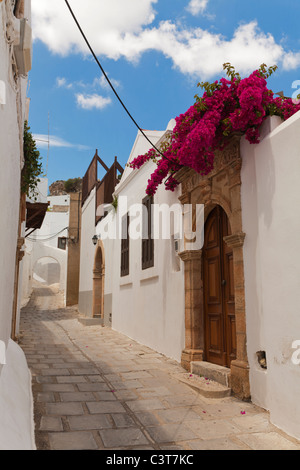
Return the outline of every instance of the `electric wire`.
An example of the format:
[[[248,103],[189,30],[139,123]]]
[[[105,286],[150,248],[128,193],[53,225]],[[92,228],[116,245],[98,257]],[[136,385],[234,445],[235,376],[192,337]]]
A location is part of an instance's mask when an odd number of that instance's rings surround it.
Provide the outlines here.
[[[43,239],[36,239],[28,237],[27,236],[27,240],[34,242],[38,242],[49,241],[56,238],[57,236],[66,230],[70,228],[68,227],[63,228],[61,231],[60,231],[54,235],[51,236]]]
[[[126,112],[135,125],[142,134],[155,150],[165,159],[171,162],[171,160],[164,155],[151,141],[133,117],[121,99],[114,87],[97,57],[93,49],[88,40],[79,23],[68,1],[69,0],[64,0],[78,28],[90,51],[108,83],[115,95]]]

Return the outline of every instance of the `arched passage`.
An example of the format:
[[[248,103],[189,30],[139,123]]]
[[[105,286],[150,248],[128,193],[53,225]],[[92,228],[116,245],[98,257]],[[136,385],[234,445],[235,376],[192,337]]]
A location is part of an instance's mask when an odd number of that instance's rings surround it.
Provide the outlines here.
[[[104,282],[105,268],[104,249],[103,244],[99,239],[97,246],[95,256],[93,274],[93,310],[92,308],[93,317],[104,319]]]
[[[47,256],[44,256],[35,261],[33,268],[33,279],[47,286],[55,284],[60,284],[61,280],[61,267],[59,262],[55,258]]]

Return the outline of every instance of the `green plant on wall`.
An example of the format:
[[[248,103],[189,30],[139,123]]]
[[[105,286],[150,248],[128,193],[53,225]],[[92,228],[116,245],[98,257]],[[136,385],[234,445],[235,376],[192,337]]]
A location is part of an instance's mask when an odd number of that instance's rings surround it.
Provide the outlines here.
[[[24,126],[24,165],[21,176],[21,191],[32,198],[36,199],[36,192],[37,186],[40,180],[39,178],[42,174],[42,163],[41,159],[40,154],[36,147],[36,143],[33,137],[29,127],[27,121],[25,121]]]
[[[111,203],[115,211],[117,211],[118,205],[118,198],[116,197],[114,197],[112,203]]]
[[[68,193],[73,192],[78,192],[81,190],[82,180],[81,178],[74,178],[72,179],[68,179],[68,180],[64,182],[65,191]]]

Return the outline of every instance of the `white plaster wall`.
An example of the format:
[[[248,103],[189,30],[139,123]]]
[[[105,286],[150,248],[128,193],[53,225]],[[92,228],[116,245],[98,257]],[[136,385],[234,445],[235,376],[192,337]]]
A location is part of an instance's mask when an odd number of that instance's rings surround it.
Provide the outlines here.
[[[1,218],[5,222],[5,229],[0,230],[0,339],[7,343],[10,336],[12,307],[14,289],[15,267],[15,263],[18,229],[19,205],[20,194],[18,189],[20,185],[21,158],[20,151],[20,137],[17,116],[17,95],[10,83],[10,62],[9,47],[5,40],[2,25],[5,20],[5,5],[3,1],[0,5],[0,23],[1,27],[0,40],[0,80],[4,82],[6,93],[6,104],[0,106],[0,157],[1,161],[0,184],[0,192]]]
[[[7,351],[7,364],[3,368],[0,379],[0,414],[1,418],[0,429],[0,450],[36,450],[34,438],[33,407],[33,402],[31,388],[31,377],[24,354],[20,347],[14,342],[9,339]]]
[[[175,270],[174,263],[174,242],[170,239],[157,239],[154,243],[154,267],[142,271],[141,258],[141,239],[130,239],[130,272],[128,276],[120,277],[121,245],[121,240],[116,238],[111,249],[111,256],[113,256],[112,289],[112,327],[131,338],[154,349],[178,361],[181,361],[181,354],[184,347],[184,276],[183,263],[179,260],[180,271]],[[115,192],[119,199],[118,211],[114,217],[116,221],[122,217],[121,208],[121,198],[127,198],[128,208],[137,203],[141,204],[144,197],[148,180],[155,167],[153,162],[149,162],[139,170],[127,172]],[[171,205],[176,204],[180,205],[178,198],[180,191],[179,187],[174,193],[167,191],[162,185],[155,196],[154,203]],[[133,157],[145,151],[145,140],[139,134],[133,148]],[[112,263],[106,257],[106,275]],[[164,134],[157,133],[156,140]]]
[[[20,264],[21,271],[20,272],[21,285],[20,292],[20,308],[24,307],[28,302],[32,293],[32,267],[33,269],[32,262],[32,243],[25,240],[25,254]]]
[[[94,188],[82,207],[81,237],[80,258],[80,270],[79,293],[78,309],[81,314],[91,317],[92,313],[93,278],[93,272],[95,252],[96,248],[93,244],[92,239],[96,232],[95,227],[95,190]]]
[[[40,229],[33,233],[29,238],[35,238],[39,241],[43,241],[46,245],[52,247],[57,248],[58,244],[58,237],[68,237],[68,230],[65,228],[69,226],[69,212],[55,212],[47,211],[42,225]]]
[[[57,262],[60,266],[60,278],[59,282],[61,291],[65,292],[66,286],[67,257],[67,251],[56,248],[45,244],[41,242],[35,242],[33,247],[31,265],[32,263],[32,276],[34,277],[36,262],[46,260],[46,265],[44,266],[45,274],[43,279],[43,274],[41,274],[41,278],[47,283],[47,268],[48,261],[50,264]]]
[[[5,85],[5,104],[0,104],[0,159],[1,163],[0,184],[1,217],[5,224],[0,233],[0,341],[4,341],[6,348],[6,364],[0,366],[0,450],[34,449],[32,410],[31,384],[30,375],[24,355],[16,343],[10,340],[13,301],[14,295],[15,265],[18,230],[20,194],[20,174],[22,166],[23,123],[25,116],[25,101],[26,79],[20,79],[19,85],[15,90],[12,78],[10,48],[5,39],[6,12],[5,6],[11,3],[2,1],[0,5],[0,79]],[[29,6],[30,2],[26,0],[26,11],[29,15],[30,10]]]
[[[28,201],[34,203],[47,203],[48,195],[48,179],[46,178],[39,178],[40,180],[38,183],[36,188],[34,194],[27,198]]]
[[[65,212],[55,212],[47,211],[41,228],[32,233],[26,240],[25,245],[25,255],[22,261],[22,269],[23,273],[22,278],[21,297],[20,304],[23,305],[27,302],[32,290],[32,280],[34,279],[47,285],[54,281],[60,285],[60,290],[65,293],[66,289],[67,263],[67,250],[58,249],[58,237],[68,237],[69,215],[69,211]],[[69,207],[69,196],[59,196],[47,197],[48,185],[47,179],[43,179],[38,186],[38,194],[39,202],[50,202],[50,209],[54,205],[64,205]],[[55,277],[53,276],[58,270],[56,263],[59,264],[60,275]]]
[[[50,204],[49,205],[50,209],[51,208],[56,205],[61,206],[69,206],[70,204],[70,196],[68,195],[62,195],[60,196],[48,196],[47,199]]]
[[[154,267],[142,271],[141,260],[141,239],[134,240],[130,239],[130,275],[120,278],[121,241],[117,239],[114,252],[115,280],[113,287],[113,306],[112,325],[114,329],[180,362],[182,350],[184,349],[184,269],[183,264],[179,259],[180,271],[174,271],[173,254],[174,245],[171,239],[155,239],[154,244]],[[129,204],[141,201],[145,195],[145,185],[148,180],[139,174],[132,187],[130,184],[122,194],[128,196]],[[167,192],[162,187],[156,195],[154,202],[171,204],[178,203],[178,194]]]
[[[259,145],[251,146],[244,141],[241,148],[243,161],[242,172],[242,195],[243,229],[246,234],[244,250],[248,354],[250,366],[251,392],[253,401],[269,410],[272,423],[292,435],[300,439],[300,404],[298,398],[300,387],[300,366],[292,363],[293,352],[292,343],[296,340],[300,340],[300,323],[299,316],[300,294],[299,284],[300,274],[300,256],[299,241],[300,219],[298,215],[300,204],[300,112],[280,125],[262,140]],[[259,370],[255,356],[257,350],[266,350],[267,362],[267,371]]]
[[[94,188],[82,207],[82,221],[81,244],[80,271],[79,304],[78,303],[79,312],[91,318],[92,314],[93,282],[93,272],[95,256],[97,248],[92,241],[93,235],[100,235],[106,224],[106,219],[102,219],[95,228],[95,190]],[[102,240],[104,249],[105,274],[104,285],[104,295],[112,294],[112,286],[115,279],[114,276],[114,271],[115,267],[113,261],[114,257],[115,241],[107,238]]]
[[[93,190],[82,208],[82,220],[79,306],[80,313],[92,317],[93,270],[96,248],[92,242],[92,237],[96,234],[100,237],[104,247],[105,257],[105,296],[112,294],[112,328],[143,344],[148,346],[178,361],[184,348],[184,274],[182,262],[177,259],[174,264],[173,241],[169,240],[155,240],[155,267],[142,271],[141,264],[141,240],[130,240],[130,275],[122,278],[120,274],[121,248],[121,240],[117,237],[108,238],[107,233],[109,220],[114,228],[122,215],[120,204],[116,213],[113,208],[107,217],[101,220],[95,229],[95,194]],[[137,171],[126,167],[120,183],[116,189],[115,194],[119,199],[128,197],[128,208],[132,204],[140,203],[146,195],[145,191],[150,175],[155,168],[154,163],[150,162]],[[161,187],[156,196],[156,201],[170,205],[179,203],[180,188],[174,194]],[[128,161],[140,154],[146,153],[150,145],[139,132]],[[164,135],[164,131],[147,131],[149,137],[154,144]],[[176,262],[178,262],[180,270],[176,270]]]

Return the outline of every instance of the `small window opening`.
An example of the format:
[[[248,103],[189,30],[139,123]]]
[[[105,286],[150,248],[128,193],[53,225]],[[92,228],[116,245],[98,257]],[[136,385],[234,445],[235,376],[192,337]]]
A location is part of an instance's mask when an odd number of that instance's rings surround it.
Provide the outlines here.
[[[66,250],[67,244],[67,238],[65,237],[59,237],[58,240],[58,248],[64,250]]]
[[[266,352],[264,351],[259,351],[256,353],[259,366],[264,369],[267,369]]]

